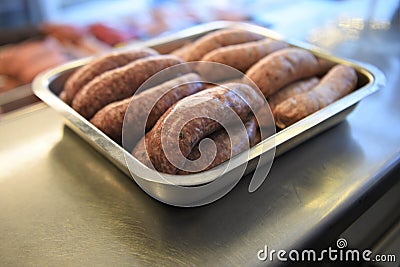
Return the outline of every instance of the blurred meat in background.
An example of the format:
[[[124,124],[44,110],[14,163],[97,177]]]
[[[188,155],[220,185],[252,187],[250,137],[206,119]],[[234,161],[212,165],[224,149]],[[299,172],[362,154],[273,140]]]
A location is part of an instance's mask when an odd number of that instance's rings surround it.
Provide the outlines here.
[[[234,5],[225,1],[170,1],[119,0],[113,1],[67,0],[47,0],[5,0],[0,2],[0,26],[2,33],[0,37],[0,93],[21,85],[30,83],[37,74],[45,70],[73,59],[89,56],[105,52],[114,47],[119,47],[138,40],[142,40],[182,29],[197,24],[217,20],[228,20],[241,21],[250,19],[248,14],[240,8],[242,1]]]
[[[331,49],[345,40],[359,38],[360,33],[368,27],[380,30],[390,29],[390,20],[398,10],[399,0],[378,1],[374,0],[365,1],[351,0],[340,1],[322,0],[255,0],[207,0],[203,1],[185,0],[115,0],[111,1],[89,0],[1,0],[0,5],[0,85],[0,92],[31,81],[35,75],[44,70],[69,60],[88,56],[105,52],[114,47],[119,47],[139,40],[143,40],[181,30],[197,24],[218,20],[247,21],[269,27],[285,36],[295,39],[307,41]]]

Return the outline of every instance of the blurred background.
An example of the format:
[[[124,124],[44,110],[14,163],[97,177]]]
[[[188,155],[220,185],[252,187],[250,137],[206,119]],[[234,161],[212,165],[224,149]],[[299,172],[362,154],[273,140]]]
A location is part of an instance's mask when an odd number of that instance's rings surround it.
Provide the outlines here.
[[[367,50],[371,48],[387,50],[390,45],[395,53],[399,53],[399,42],[386,33],[395,31],[398,36],[400,23],[399,8],[399,0],[255,0],[207,0],[203,1],[183,0],[46,0],[0,0],[0,93],[28,84],[39,72],[70,60],[104,52],[113,48],[177,31],[194,25],[217,20],[246,21],[270,28],[289,38],[310,42],[342,56],[351,57],[361,49]],[[0,106],[5,97],[0,95]]]
[[[191,25],[216,20],[248,20],[271,27],[297,38],[314,28],[316,24],[323,22],[334,22],[338,19],[354,18],[355,29],[362,29],[364,20],[373,21],[375,25],[369,25],[377,29],[388,28],[390,21],[397,11],[397,20],[399,0],[346,0],[342,1],[324,0],[231,0],[207,0],[203,1],[183,0],[115,0],[111,1],[97,0],[0,0],[0,25],[2,30],[12,29],[39,25],[44,22],[61,23],[84,27],[96,24],[103,24],[134,36],[130,37],[144,38],[187,27]]]

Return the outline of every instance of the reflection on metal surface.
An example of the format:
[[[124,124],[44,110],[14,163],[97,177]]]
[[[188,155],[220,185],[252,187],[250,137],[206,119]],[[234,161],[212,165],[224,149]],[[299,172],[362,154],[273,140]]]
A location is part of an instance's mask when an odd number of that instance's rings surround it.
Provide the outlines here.
[[[20,109],[23,107],[31,105],[40,101],[32,92],[31,84],[27,84],[2,93],[0,93],[0,116],[7,113]]]
[[[338,20],[337,26],[340,28],[347,29],[363,30],[365,26],[365,23],[363,19],[362,18],[344,17],[340,17]]]
[[[373,0],[364,2],[358,1],[353,1],[348,3],[350,7],[344,14],[340,14],[332,21],[330,21],[324,25],[316,27],[311,30],[307,39],[308,41],[317,45],[331,50],[337,46],[347,42],[355,42],[360,41],[359,46],[368,46],[368,43],[363,42],[363,35],[375,31],[386,31],[390,30],[392,26],[390,20],[392,16],[396,16],[396,8],[399,9],[399,3],[395,1],[377,1]]]
[[[5,114],[0,114],[0,122],[4,122],[13,120],[18,118],[19,117],[29,115],[29,113],[30,113],[44,108],[48,106],[44,103],[42,102],[38,102],[35,104],[29,105],[19,109],[14,110]]]
[[[50,133],[43,133],[42,137],[32,140],[28,140],[20,142],[19,144],[11,149],[2,149],[2,153],[0,155],[0,162],[2,162],[2,166],[1,168],[2,172],[8,173],[12,173],[15,169],[24,168],[30,168],[28,162],[20,161],[16,161],[15,159],[20,157],[23,153],[25,159],[33,158],[43,154],[43,149],[46,145],[50,144],[54,144],[57,140],[52,139]],[[13,138],[7,134],[4,138]],[[29,150],[25,149],[29,146]]]

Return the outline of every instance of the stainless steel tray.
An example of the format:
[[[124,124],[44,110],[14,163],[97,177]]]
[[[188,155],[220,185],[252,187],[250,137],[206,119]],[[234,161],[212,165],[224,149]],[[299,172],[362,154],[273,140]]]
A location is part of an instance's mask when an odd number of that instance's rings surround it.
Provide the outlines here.
[[[221,177],[221,169],[227,167],[222,164],[208,171],[187,176],[177,175],[169,175],[167,181],[146,175],[148,169],[144,167],[124,149],[95,127],[70,107],[57,97],[63,88],[63,84],[72,72],[81,66],[90,62],[91,58],[80,59],[57,67],[41,74],[33,81],[33,92],[46,103],[64,116],[67,125],[140,185],[142,189],[155,198],[169,204],[181,206],[194,206],[206,204],[220,197],[222,190],[233,187],[237,181],[230,179],[237,168],[247,164],[246,174],[253,171],[257,163],[257,158],[261,155],[276,149],[276,156],[283,153],[314,136],[344,120],[360,100],[383,87],[385,83],[385,78],[381,71],[372,65],[335,57],[312,45],[287,38],[265,28],[245,23],[227,22],[220,21],[201,25],[167,36],[139,43],[124,47],[118,50],[128,50],[133,47],[144,46],[153,48],[163,53],[167,53],[189,41],[214,30],[226,28],[233,28],[242,29],[261,34],[274,39],[283,40],[290,44],[310,51],[320,57],[339,63],[343,63],[353,66],[357,71],[359,80],[357,89],[350,94],[323,109],[280,131],[252,148],[244,161],[242,156],[236,157],[231,161],[230,168]],[[126,160],[138,166],[137,171],[129,172]],[[207,187],[208,183],[218,180],[212,187]]]

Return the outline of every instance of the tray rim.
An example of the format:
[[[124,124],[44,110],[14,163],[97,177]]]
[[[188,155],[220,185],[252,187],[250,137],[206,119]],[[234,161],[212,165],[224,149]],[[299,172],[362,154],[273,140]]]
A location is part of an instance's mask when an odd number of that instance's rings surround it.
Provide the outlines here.
[[[66,118],[70,127],[93,146],[132,179],[133,177],[126,165],[125,156],[142,168],[145,172],[139,171],[133,175],[148,182],[181,186],[199,186],[217,179],[220,174],[224,174],[275,148],[344,110],[356,104],[364,98],[385,86],[385,77],[379,69],[370,64],[344,58],[339,58],[322,49],[311,44],[285,37],[278,33],[266,28],[248,23],[238,22],[218,21],[199,25],[168,35],[141,42],[137,42],[112,51],[123,51],[138,47],[152,47],[192,37],[219,29],[228,28],[242,29],[258,33],[271,38],[284,41],[293,46],[305,49],[323,58],[352,66],[369,79],[367,84],[324,108],[310,115],[296,123],[278,132],[274,135],[264,140],[250,149],[246,162],[242,162],[239,156],[232,158],[228,168],[226,162],[206,171],[200,173],[187,175],[164,175],[169,180],[157,179],[151,179],[143,175],[150,170],[87,120],[65,103],[48,88],[53,80],[65,72],[86,64],[92,60],[93,56],[72,61],[39,74],[32,83],[33,92],[46,103]]]

